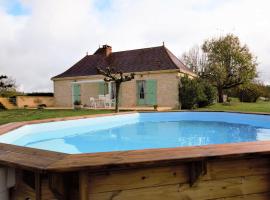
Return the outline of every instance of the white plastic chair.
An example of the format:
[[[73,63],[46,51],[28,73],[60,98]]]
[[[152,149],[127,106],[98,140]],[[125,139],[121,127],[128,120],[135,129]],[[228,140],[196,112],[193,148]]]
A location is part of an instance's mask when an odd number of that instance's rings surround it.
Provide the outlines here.
[[[92,107],[96,109],[97,105],[97,104],[94,97],[90,97],[90,107]]]
[[[111,107],[115,107],[115,99],[111,99]]]
[[[106,108],[105,100],[106,101],[105,95],[98,95],[98,101],[99,99],[98,103],[99,101],[99,106],[105,108]]]
[[[111,101],[110,96],[109,94],[105,95],[104,102],[105,109],[106,108],[110,108],[111,106]]]

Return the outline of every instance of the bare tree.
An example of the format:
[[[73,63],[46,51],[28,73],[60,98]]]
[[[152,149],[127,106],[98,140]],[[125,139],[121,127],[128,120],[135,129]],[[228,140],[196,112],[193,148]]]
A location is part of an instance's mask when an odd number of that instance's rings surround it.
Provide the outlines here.
[[[119,112],[119,93],[120,87],[123,82],[131,81],[135,77],[135,73],[125,74],[121,71],[117,71],[113,68],[112,67],[108,67],[104,70],[101,68],[97,67],[97,69],[98,73],[104,76],[105,76],[104,81],[107,82],[115,82],[115,88],[116,86],[115,93],[116,91],[115,98],[115,112]]]
[[[189,67],[194,73],[198,74],[202,71],[203,71],[207,63],[207,59],[206,55],[202,52],[202,49],[198,46],[196,45],[187,52],[186,51],[183,55],[182,53],[181,59],[185,65]]]

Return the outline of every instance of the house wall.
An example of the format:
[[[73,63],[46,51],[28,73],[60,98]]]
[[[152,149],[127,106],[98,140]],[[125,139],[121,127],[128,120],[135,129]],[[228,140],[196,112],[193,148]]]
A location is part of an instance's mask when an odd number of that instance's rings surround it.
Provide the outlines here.
[[[133,107],[137,106],[137,101],[136,80],[149,80],[153,79],[157,80],[157,102],[158,106],[167,107],[178,108],[179,103],[178,98],[179,73],[175,71],[173,72],[147,73],[143,73],[136,75],[134,80],[127,82],[122,83],[120,91],[120,106],[125,107]],[[71,82],[75,80],[54,80],[55,106],[66,107],[72,107],[72,95]],[[97,97],[98,93],[98,83],[81,83],[81,98],[82,104],[89,105],[89,97]],[[78,77],[76,81],[98,79],[96,78],[102,79],[102,76],[90,76],[88,79],[84,78],[79,79]]]
[[[86,84],[81,84],[81,101],[83,105],[89,105],[90,101],[90,97],[98,98],[99,92],[99,84],[97,83],[88,83]]]
[[[179,80],[178,73],[174,72],[176,73],[172,73],[146,74],[136,75],[134,80],[127,82],[126,82],[122,84],[120,96],[121,100],[121,106],[126,107],[135,107],[137,104],[137,96],[136,81],[139,80],[150,80],[152,79],[157,80],[157,102],[158,106],[163,106],[177,108],[179,104],[178,97],[178,86]]]
[[[54,83],[54,92],[55,102],[55,106],[60,107],[71,107],[72,105],[72,95],[71,80],[55,80]]]

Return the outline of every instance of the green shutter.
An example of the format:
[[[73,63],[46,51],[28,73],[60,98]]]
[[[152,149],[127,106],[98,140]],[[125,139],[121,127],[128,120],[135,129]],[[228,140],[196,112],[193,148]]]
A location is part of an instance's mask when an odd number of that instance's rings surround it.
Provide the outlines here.
[[[149,105],[156,105],[157,103],[157,81],[155,80],[147,80],[146,83],[146,104]]]
[[[73,84],[73,90],[72,88],[73,92],[73,103],[76,101],[81,101],[80,85],[81,84]]]

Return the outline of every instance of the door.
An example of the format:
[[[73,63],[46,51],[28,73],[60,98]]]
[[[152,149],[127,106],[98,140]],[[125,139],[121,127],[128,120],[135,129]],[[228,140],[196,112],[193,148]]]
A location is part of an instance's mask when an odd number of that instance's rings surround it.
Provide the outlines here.
[[[73,92],[73,103],[76,101],[81,101],[81,93],[80,84],[73,84],[73,90],[72,88]]]
[[[146,81],[144,80],[139,80],[136,82],[137,88],[137,105],[146,105]]]
[[[137,105],[150,105],[148,106],[156,105],[157,103],[157,81],[155,80],[140,80],[138,81],[137,82]]]

